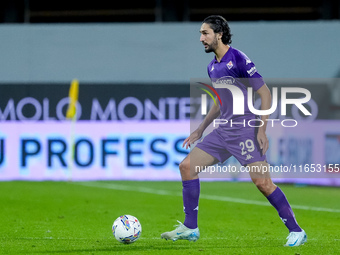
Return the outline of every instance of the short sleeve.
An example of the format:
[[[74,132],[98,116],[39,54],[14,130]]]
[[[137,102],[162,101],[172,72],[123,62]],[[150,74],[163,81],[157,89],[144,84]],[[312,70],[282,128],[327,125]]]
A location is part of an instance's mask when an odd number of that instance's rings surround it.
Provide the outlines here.
[[[244,78],[247,79],[247,83],[256,91],[264,85],[265,83],[262,77],[258,72],[256,68],[254,63],[244,54],[241,54],[239,59],[238,61],[238,65],[240,78]]]

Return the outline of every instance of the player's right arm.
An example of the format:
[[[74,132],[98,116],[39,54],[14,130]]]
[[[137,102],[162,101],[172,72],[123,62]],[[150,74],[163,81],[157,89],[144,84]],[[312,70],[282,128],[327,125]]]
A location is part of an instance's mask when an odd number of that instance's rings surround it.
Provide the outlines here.
[[[215,105],[216,104],[213,104],[208,113],[201,124],[200,125],[191,135],[184,140],[182,147],[186,146],[186,149],[192,145],[190,144],[192,144],[202,137],[204,131],[212,122],[215,119],[220,115],[220,108],[219,104]]]

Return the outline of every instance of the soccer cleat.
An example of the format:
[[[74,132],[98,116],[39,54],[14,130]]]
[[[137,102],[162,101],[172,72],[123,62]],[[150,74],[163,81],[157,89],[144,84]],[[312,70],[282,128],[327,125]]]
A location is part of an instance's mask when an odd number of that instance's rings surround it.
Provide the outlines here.
[[[194,242],[198,240],[200,236],[200,233],[198,228],[192,229],[187,228],[186,226],[179,221],[178,220],[179,225],[175,225],[176,229],[172,231],[161,234],[161,238],[163,239],[175,241],[181,239],[185,240],[194,241]]]
[[[307,240],[307,236],[304,230],[300,231],[302,232],[290,232],[290,233],[287,238],[288,240],[285,246],[290,246],[290,247],[303,245]]]

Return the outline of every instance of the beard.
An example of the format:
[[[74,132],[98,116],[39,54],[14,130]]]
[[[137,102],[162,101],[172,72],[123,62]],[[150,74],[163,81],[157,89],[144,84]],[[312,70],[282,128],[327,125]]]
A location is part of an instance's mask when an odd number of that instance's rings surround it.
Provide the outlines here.
[[[214,52],[217,48],[218,44],[217,38],[215,37],[213,42],[209,45],[208,46],[205,50],[206,53]]]

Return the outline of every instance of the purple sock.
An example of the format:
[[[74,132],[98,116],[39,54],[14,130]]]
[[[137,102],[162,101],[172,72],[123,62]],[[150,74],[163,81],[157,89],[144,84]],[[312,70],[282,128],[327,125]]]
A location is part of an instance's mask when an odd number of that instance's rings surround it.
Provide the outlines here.
[[[200,191],[200,183],[199,179],[196,179],[192,180],[182,181],[183,191],[182,189],[183,199],[183,203],[184,207],[185,217],[184,225],[188,228],[193,229],[197,228],[197,224],[198,206]]]
[[[267,197],[268,201],[272,204],[277,211],[281,219],[284,223],[290,232],[301,232],[302,230],[299,226],[296,221],[295,216],[288,201],[286,197],[282,191],[279,187],[277,187],[272,194],[271,194]]]

